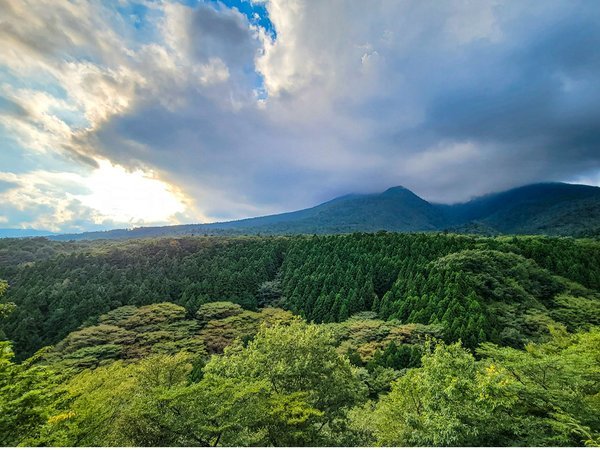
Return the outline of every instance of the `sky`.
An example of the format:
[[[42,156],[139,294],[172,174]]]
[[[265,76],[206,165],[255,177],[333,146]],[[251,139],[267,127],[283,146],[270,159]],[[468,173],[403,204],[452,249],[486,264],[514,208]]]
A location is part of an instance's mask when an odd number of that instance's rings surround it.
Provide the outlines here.
[[[454,203],[487,193],[541,181],[561,181],[600,185],[600,1],[403,0],[272,0],[108,1],[0,0],[0,228],[31,228],[63,232],[237,219],[309,207],[340,195],[381,191],[401,184],[431,202]]]

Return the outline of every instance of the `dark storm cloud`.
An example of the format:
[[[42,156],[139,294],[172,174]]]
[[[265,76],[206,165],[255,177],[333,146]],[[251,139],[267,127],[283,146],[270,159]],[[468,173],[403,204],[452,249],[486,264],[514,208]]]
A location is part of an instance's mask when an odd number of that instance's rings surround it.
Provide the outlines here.
[[[553,141],[564,136],[565,129],[573,129],[570,134],[577,135],[580,127],[584,132],[600,115],[600,91],[597,87],[600,81],[600,27],[586,20],[585,23],[569,23],[549,30],[547,35],[535,37],[527,48],[518,51],[517,55],[510,54],[474,61],[472,66],[473,72],[467,84],[449,85],[431,102],[425,127],[432,129],[440,135],[462,139],[469,138],[496,140],[508,142],[534,136],[546,136],[548,140]]]
[[[149,169],[190,196],[202,218],[229,219],[303,208],[345,193],[378,191],[401,184],[432,201],[451,202],[532,182],[600,179],[600,3],[588,1],[461,1],[444,2],[379,0],[367,2],[334,1],[322,2],[268,0],[265,5],[276,34],[257,28],[242,14],[217,2],[188,7],[175,3],[156,6],[158,21],[145,23],[145,37],[153,36],[153,42],[136,42],[135,31],[120,22],[111,25],[110,42],[124,41],[122,47],[94,46],[103,40],[91,33],[83,39],[80,26],[71,26],[72,13],[63,25],[52,12],[65,35],[82,42],[80,46],[63,37],[57,45],[62,54],[90,56],[82,65],[62,64],[59,69],[78,69],[61,81],[64,88],[95,122],[88,128],[71,133],[62,148],[91,164],[100,156],[127,167]],[[50,65],[54,52],[44,52]],[[85,81],[85,88],[73,93]]]
[[[393,128],[387,133],[373,134],[374,142],[386,148],[388,156],[400,155],[409,158],[438,145],[451,145],[462,142],[473,143],[479,154],[452,168],[453,177],[447,178],[448,165],[433,159],[426,178],[408,176],[408,184],[418,192],[434,200],[445,201],[460,200],[494,190],[537,181],[574,179],[582,173],[600,169],[600,29],[597,25],[600,18],[598,5],[587,2],[571,9],[560,3],[547,4],[549,10],[536,19],[534,14],[516,14],[508,20],[500,21],[503,38],[497,41],[475,40],[456,49],[448,49],[441,41],[436,40],[393,63],[394,70],[386,74],[390,87],[386,96],[369,98],[354,106],[356,115],[366,114],[384,121],[403,105],[402,97],[416,96],[419,107],[423,107],[423,118],[413,126]],[[394,86],[393,73],[408,80],[409,96],[404,87]],[[509,4],[499,8],[501,16],[511,9]]]
[[[259,210],[274,211],[306,206],[335,194],[385,189],[388,185],[404,184],[430,200],[451,202],[529,182],[570,179],[600,167],[600,57],[599,6],[590,2],[579,3],[580,9],[563,2],[524,5],[487,3],[456,11],[452,4],[440,8],[423,2],[404,9],[398,4],[381,2],[362,12],[335,4],[304,10],[292,27],[294,43],[285,48],[286,25],[273,16],[284,55],[280,73],[299,65],[288,78],[267,71],[265,77],[292,84],[272,94],[263,110],[244,98],[242,107],[234,111],[222,102],[226,89],[217,97],[205,92],[189,92],[187,105],[176,112],[150,104],[108,124],[100,133],[107,149],[116,136],[145,145],[139,157],[175,175],[199,198],[207,186],[239,204],[237,209],[249,215],[253,210],[240,205],[257,205]],[[189,26],[196,58],[204,60],[217,57],[226,62],[230,70],[246,66],[256,51],[256,40],[242,16],[204,6],[194,12]],[[231,203],[205,199],[198,201],[211,216],[229,217],[222,206]],[[253,78],[233,78],[228,86],[251,90]],[[339,25],[339,29],[317,29],[311,23],[318,20]],[[356,66],[355,48],[363,46],[362,67]],[[490,19],[487,25],[474,30],[480,13]],[[374,78],[366,79],[367,62],[373,65]],[[383,30],[392,36],[389,42],[381,44]],[[456,18],[458,26],[449,31],[448,24]],[[393,12],[403,20],[396,25]]]
[[[526,182],[570,178],[588,168],[600,166],[600,29],[597,16],[592,18],[574,15],[563,17],[558,26],[550,26],[534,36],[519,41],[522,47],[515,52],[472,62],[473,75],[467,85],[449,86],[430,102],[425,123],[420,130],[442,139],[469,140],[494,146],[489,171],[502,172],[504,177],[501,188]],[[534,162],[542,171],[524,176],[513,169],[522,162]],[[485,171],[477,173],[479,177],[487,177]],[[489,64],[487,69],[479,66]]]

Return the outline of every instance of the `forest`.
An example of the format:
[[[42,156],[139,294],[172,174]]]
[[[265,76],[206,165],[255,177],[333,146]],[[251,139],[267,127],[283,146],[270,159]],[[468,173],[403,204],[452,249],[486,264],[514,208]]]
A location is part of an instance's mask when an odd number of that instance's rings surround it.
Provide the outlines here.
[[[600,239],[530,236],[488,237],[447,233],[401,233],[379,232],[341,235],[189,237],[110,241],[53,241],[42,238],[0,240],[0,289],[0,444],[7,446],[600,446]]]

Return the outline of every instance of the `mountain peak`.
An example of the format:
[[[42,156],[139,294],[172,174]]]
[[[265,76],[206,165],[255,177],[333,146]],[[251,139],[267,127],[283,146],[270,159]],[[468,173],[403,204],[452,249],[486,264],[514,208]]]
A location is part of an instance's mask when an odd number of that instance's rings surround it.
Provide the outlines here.
[[[390,187],[382,193],[383,195],[396,194],[402,193],[403,194],[409,193],[414,195],[414,193],[406,188],[402,186],[398,186]]]
[[[539,183],[477,198],[465,203],[450,205],[432,204],[402,186],[396,186],[376,194],[351,194],[334,199],[314,207],[292,212],[228,222],[197,225],[182,225],[171,227],[140,228],[130,231],[117,229],[112,232],[56,236],[51,237],[59,240],[78,239],[153,237],[165,235],[206,234],[254,234],[258,233],[275,234],[333,234],[359,231],[370,232],[381,230],[410,232],[415,231],[466,230],[467,232],[571,235],[598,233],[600,221],[600,187],[559,183]]]

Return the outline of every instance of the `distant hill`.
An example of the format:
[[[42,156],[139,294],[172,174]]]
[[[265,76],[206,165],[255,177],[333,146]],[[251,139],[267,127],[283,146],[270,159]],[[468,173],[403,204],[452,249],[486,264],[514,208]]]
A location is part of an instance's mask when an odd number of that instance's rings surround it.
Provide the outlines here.
[[[350,194],[332,200],[315,207],[294,212],[208,225],[207,229],[216,228],[224,230],[231,229],[261,229],[265,232],[290,233],[340,233],[358,231],[376,231],[384,229],[391,231],[421,231],[436,230],[446,222],[439,209],[403,187],[393,187],[380,194]]]
[[[60,240],[101,239],[121,239],[202,234],[230,235],[251,234],[324,234],[347,233],[359,231],[370,232],[382,230],[403,232],[426,231],[450,231],[480,234],[538,234],[583,236],[597,234],[600,229],[600,188],[591,186],[560,183],[542,183],[517,188],[476,198],[468,202],[450,205],[431,204],[404,187],[394,187],[378,194],[352,194],[340,197],[314,207],[293,212],[219,223],[137,228],[54,236],[51,238]]]
[[[5,229],[0,229],[0,238],[15,238],[30,237],[47,236],[55,234],[47,230],[26,229],[17,229],[7,228]]]
[[[467,224],[474,221],[503,233],[517,234],[579,234],[589,229],[600,225],[600,188],[592,186],[561,183],[545,183],[525,186],[498,193],[483,196],[466,203],[441,207],[452,224]]]

